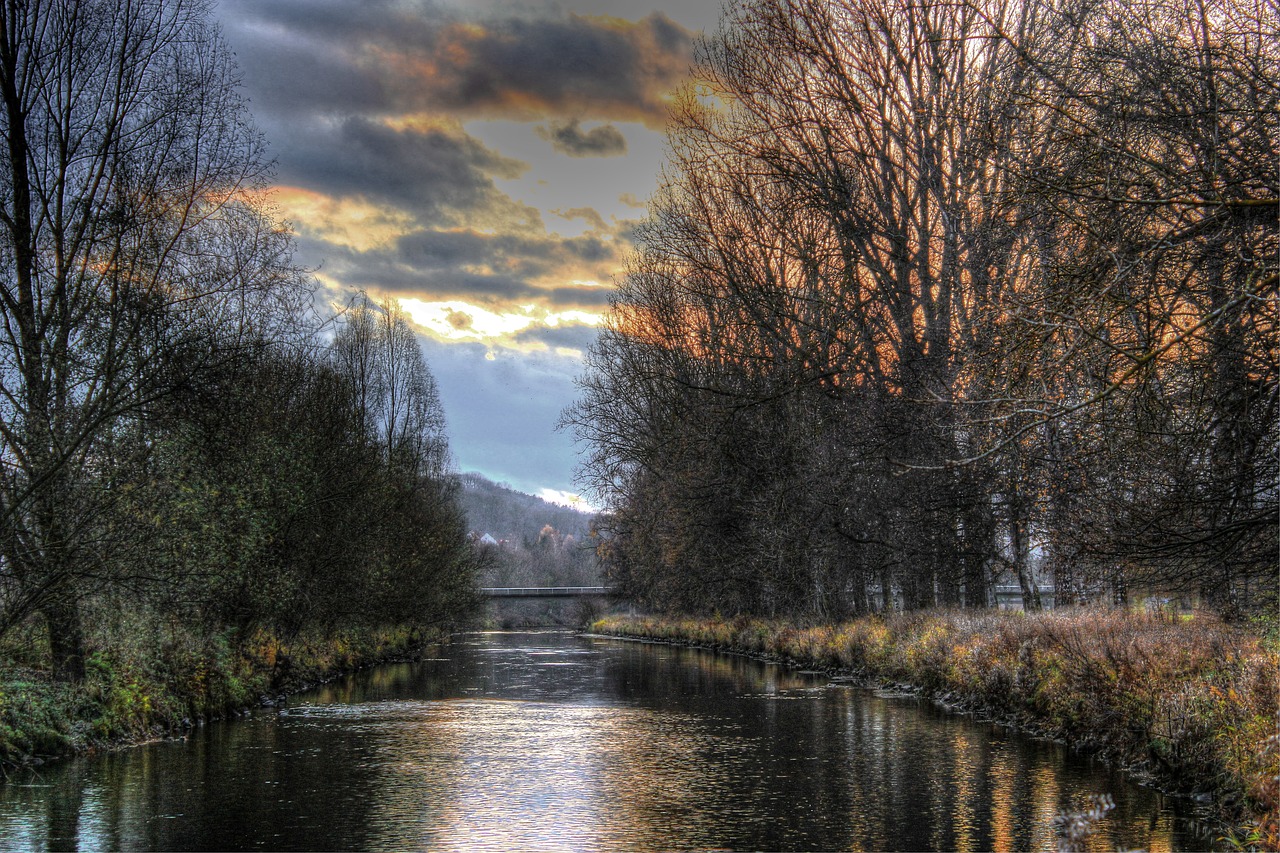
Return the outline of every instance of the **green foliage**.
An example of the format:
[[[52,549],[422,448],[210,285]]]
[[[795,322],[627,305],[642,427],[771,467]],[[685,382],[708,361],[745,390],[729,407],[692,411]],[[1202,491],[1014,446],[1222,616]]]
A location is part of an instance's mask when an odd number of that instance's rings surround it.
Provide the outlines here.
[[[99,742],[134,741],[255,704],[264,696],[294,690],[343,670],[402,654],[469,618],[477,608],[477,556],[467,540],[455,479],[442,467],[443,439],[423,397],[416,422],[429,431],[416,441],[401,428],[390,443],[379,420],[362,414],[363,389],[326,348],[288,348],[267,341],[254,356],[229,358],[219,373],[156,406],[144,428],[148,448],[144,464],[106,468],[113,500],[101,516],[102,541],[129,542],[128,548],[96,554],[99,585],[74,599],[84,647],[84,677],[72,687],[50,681],[50,648],[36,619],[1,637],[0,668],[30,667],[4,685],[0,735],[0,763],[61,752]],[[417,377],[427,369],[418,354]],[[401,355],[414,364],[415,349]]]
[[[5,441],[5,527],[0,533],[0,765],[102,741],[145,738],[189,720],[252,704],[265,694],[402,651],[476,611],[475,561],[458,508],[438,392],[414,333],[394,303],[355,299],[332,337],[315,323],[311,282],[291,262],[291,237],[256,201],[270,169],[236,84],[232,56],[209,26],[205,4],[139,3],[89,20],[70,2],[25,5],[1,37],[13,59],[1,71],[0,99],[9,105],[7,169],[30,177],[0,200],[5,259],[0,288],[27,294],[3,302],[7,395],[0,411]],[[52,139],[48,127],[81,127],[85,149]],[[119,121],[98,121],[105,108]]]
[[[71,722],[75,703],[74,691],[65,685],[51,683],[38,677],[27,676],[0,681],[0,766],[14,763],[28,756],[47,756],[59,754],[66,751],[72,740]]]
[[[135,611],[119,625],[107,630],[100,621],[92,643],[111,643],[111,648],[96,648],[86,657],[86,678],[77,686],[51,680],[47,672],[12,670],[0,680],[0,768],[99,744],[140,741],[179,731],[199,720],[215,719],[258,704],[263,698],[303,689],[346,671],[409,654],[440,637],[403,627],[329,632],[310,631],[285,640],[273,632],[259,629],[235,642],[231,630],[209,635],[201,626],[180,622],[160,613]]]
[[[401,424],[393,447],[385,434],[385,418],[369,400],[381,392],[342,360],[343,332],[333,346],[308,352],[269,345],[251,359],[231,361],[210,387],[193,387],[160,410],[149,464],[121,485],[112,524],[149,543],[150,582],[144,589],[149,598],[216,635],[229,628],[240,640],[263,628],[289,637],[308,630],[405,625],[428,627],[466,620],[478,605],[475,590],[476,557],[468,543],[454,479],[442,466],[442,416],[430,414],[431,398],[419,399],[417,424],[426,432],[412,441]],[[415,346],[398,356],[421,380],[429,374]]]
[[[1280,609],[1274,608],[1268,608],[1252,616],[1250,620],[1250,630],[1258,636],[1261,643],[1273,652],[1280,652]]]

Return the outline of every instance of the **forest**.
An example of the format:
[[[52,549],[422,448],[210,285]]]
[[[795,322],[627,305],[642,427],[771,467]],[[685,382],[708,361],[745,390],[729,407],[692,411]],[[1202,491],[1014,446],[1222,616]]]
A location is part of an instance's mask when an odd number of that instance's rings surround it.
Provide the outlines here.
[[[375,303],[361,293],[328,312],[309,273],[293,265],[291,236],[270,207],[271,163],[238,88],[233,56],[203,4],[141,0],[118,3],[49,2],[0,4],[0,347],[0,763],[96,738],[107,740],[254,704],[302,670],[320,675],[439,635],[477,610],[476,555],[467,540],[436,384],[410,326],[394,302]]]
[[[695,78],[676,101],[661,186],[582,380],[582,399],[563,416],[588,447],[582,476],[608,508],[600,551],[606,574],[643,603],[671,612],[831,620],[897,607],[992,606],[997,583],[1016,584],[1025,605],[1128,602],[1139,594],[1196,602],[1230,619],[1276,607],[1280,439],[1277,417],[1277,261],[1280,250],[1280,18],[1265,0],[1063,0],[1053,3],[977,0],[930,4],[891,0],[743,0],[702,44]]]

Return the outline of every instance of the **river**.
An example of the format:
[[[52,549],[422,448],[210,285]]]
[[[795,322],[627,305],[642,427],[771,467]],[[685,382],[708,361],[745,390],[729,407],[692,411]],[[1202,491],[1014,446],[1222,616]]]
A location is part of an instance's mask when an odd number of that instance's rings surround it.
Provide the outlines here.
[[[918,699],[834,683],[824,676],[692,649],[537,632],[465,634],[420,663],[390,665],[364,671],[243,719],[202,726],[187,738],[72,760],[16,775],[0,788],[0,847],[5,850],[412,849],[508,850],[829,849],[920,850],[1054,849],[1052,818],[1090,793],[1109,792],[1117,804],[1091,840],[1090,849],[1203,849],[1172,802],[1083,756],[969,718],[947,714]]]

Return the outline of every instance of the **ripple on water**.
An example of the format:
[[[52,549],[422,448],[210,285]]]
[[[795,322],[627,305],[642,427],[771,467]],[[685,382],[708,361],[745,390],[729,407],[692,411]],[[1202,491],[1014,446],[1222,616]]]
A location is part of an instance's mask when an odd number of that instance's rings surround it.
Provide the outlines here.
[[[752,849],[1053,849],[1052,814],[1086,794],[1108,789],[1118,803],[1097,841],[1100,846],[1161,848],[1183,843],[1153,794],[1126,786],[1115,775],[1052,747],[1017,738],[967,719],[940,716],[912,702],[749,661],[662,646],[578,640],[563,634],[488,634],[466,637],[448,646],[447,657],[364,672],[251,721],[202,727],[184,744],[162,744],[51,768],[40,778],[0,787],[0,838],[5,848],[171,849],[219,848],[547,850]]]

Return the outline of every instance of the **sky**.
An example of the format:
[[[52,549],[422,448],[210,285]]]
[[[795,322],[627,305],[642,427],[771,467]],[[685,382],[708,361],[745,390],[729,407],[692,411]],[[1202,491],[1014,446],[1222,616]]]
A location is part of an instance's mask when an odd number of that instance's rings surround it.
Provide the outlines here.
[[[698,34],[716,30],[722,0],[221,0],[215,8],[225,38],[237,59],[252,113],[277,164],[272,202],[297,235],[297,262],[314,270],[324,300],[337,305],[357,290],[396,299],[412,321],[439,386],[457,465],[523,491],[562,501],[575,494],[573,435],[554,429],[561,411],[574,400],[584,352],[593,340],[661,169],[669,94],[687,78]]]

